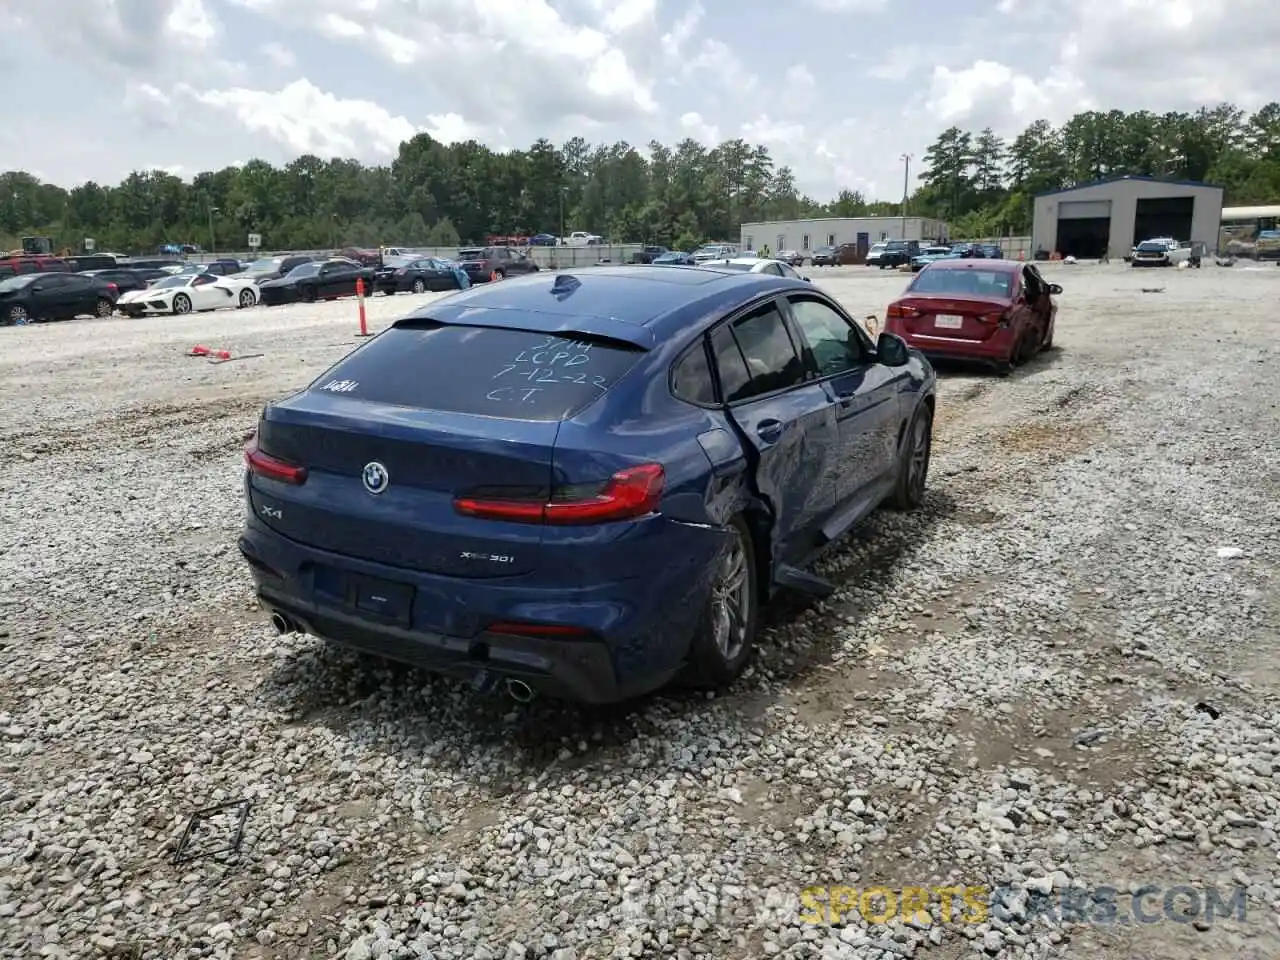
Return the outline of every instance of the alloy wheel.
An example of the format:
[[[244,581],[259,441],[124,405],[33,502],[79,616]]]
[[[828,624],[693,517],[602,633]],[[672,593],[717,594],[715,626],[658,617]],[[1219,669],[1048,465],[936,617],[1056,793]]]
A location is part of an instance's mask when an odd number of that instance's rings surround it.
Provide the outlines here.
[[[748,578],[749,567],[742,536],[735,531],[734,539],[720,564],[712,591],[711,606],[713,635],[717,650],[726,662],[731,662],[741,655],[746,639],[752,587]]]
[[[923,414],[916,417],[912,435],[909,466],[908,487],[912,499],[918,502],[923,499],[931,451],[931,440],[929,418]]]

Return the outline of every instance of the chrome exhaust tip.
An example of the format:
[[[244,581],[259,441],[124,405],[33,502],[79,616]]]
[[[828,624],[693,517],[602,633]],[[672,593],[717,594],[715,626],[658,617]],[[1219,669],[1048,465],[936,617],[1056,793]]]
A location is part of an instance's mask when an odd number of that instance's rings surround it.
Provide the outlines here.
[[[289,634],[298,632],[298,628],[285,616],[278,612],[274,612],[271,617],[271,621],[272,625],[279,635]]]
[[[533,690],[524,681],[512,678],[508,678],[505,683],[505,688],[508,695],[514,700],[519,703],[525,704],[530,702],[534,698],[535,694]]]

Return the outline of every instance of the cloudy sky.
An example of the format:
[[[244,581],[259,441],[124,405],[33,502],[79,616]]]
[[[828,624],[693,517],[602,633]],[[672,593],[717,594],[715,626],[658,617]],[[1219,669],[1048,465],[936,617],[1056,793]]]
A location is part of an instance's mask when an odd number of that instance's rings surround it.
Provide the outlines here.
[[[20,168],[65,186],[89,179],[115,183],[133,168],[164,168],[184,176],[256,157],[279,163],[305,152],[385,162],[417,130],[449,142],[473,137],[496,148],[522,147],[543,135],[558,143],[576,134],[593,141],[742,138],[767,145],[778,162],[793,166],[802,189],[823,200],[846,186],[885,200],[902,196],[902,153],[920,156],[933,137],[949,124],[1013,134],[1039,116],[1058,121],[1086,108],[1189,109],[1227,99],[1249,109],[1280,93],[1280,0],[844,0],[122,0],[10,1],[0,33],[0,78],[9,92],[0,129],[0,169]]]

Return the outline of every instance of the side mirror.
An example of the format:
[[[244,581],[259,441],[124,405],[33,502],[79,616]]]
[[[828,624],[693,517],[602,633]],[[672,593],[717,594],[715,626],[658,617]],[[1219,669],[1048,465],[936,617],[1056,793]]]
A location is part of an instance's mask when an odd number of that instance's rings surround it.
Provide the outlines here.
[[[881,332],[878,336],[876,345],[877,359],[882,364],[892,367],[898,367],[906,365],[910,359],[909,350],[904,340],[893,334],[886,332]]]
[[[812,282],[810,278],[807,276],[803,276],[801,279],[805,282]]]
[[[1058,284],[1054,283],[1049,285],[1049,293],[1052,295],[1061,295],[1063,292],[1063,288]]]

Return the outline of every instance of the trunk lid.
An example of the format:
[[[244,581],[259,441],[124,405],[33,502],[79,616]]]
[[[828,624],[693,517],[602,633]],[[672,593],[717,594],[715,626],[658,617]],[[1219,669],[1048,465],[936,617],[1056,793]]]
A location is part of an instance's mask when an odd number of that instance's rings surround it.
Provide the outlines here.
[[[485,484],[543,489],[550,487],[553,450],[559,422],[521,422],[514,432],[510,421],[371,403],[337,394],[309,391],[267,409],[259,427],[259,446],[272,456],[308,467],[306,483],[294,486],[255,476],[251,485],[252,507],[257,518],[288,538],[319,549],[397,567],[462,577],[509,576],[528,572],[536,566],[542,528],[532,524],[479,523],[454,511],[453,500],[461,493]],[[372,463],[381,464],[387,478],[384,490],[374,494],[366,484],[365,470]]]
[[[515,576],[537,568],[543,532],[541,524],[463,515],[454,503],[457,498],[528,499],[545,503],[552,496],[554,447],[562,423],[597,401],[645,353],[642,346],[607,336],[610,327],[637,338],[644,329],[607,320],[518,313],[516,320],[530,324],[587,326],[592,332],[577,334],[406,318],[348,355],[301,393],[263,410],[257,445],[266,455],[306,468],[305,482],[292,484],[253,473],[250,488],[251,509],[258,520],[292,540],[335,553],[424,572],[471,578]],[[385,484],[370,483],[384,473]]]
[[[913,295],[909,292],[895,303],[901,313],[901,321],[908,334],[985,341],[995,334],[1002,317],[1006,316],[1010,306],[1008,298],[971,296],[962,297],[934,294]]]

